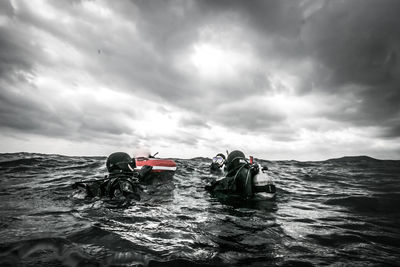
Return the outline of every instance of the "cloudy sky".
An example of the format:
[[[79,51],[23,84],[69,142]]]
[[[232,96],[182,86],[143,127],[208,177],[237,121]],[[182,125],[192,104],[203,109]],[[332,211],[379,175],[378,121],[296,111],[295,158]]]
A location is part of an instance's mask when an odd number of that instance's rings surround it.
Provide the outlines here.
[[[121,150],[131,154],[139,150],[148,149],[165,157],[181,157],[210,156],[226,150],[241,149],[248,155],[269,159],[320,160],[348,155],[366,155],[386,159],[400,159],[400,0],[308,1],[177,0],[165,1],[142,0],[134,1],[76,1],[5,0],[0,2],[0,152],[24,151],[73,155],[104,155]]]

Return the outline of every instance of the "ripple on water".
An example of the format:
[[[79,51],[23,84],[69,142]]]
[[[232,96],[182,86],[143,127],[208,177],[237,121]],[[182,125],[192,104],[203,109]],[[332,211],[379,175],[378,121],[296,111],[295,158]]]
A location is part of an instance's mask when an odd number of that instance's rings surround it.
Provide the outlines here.
[[[204,186],[217,176],[209,174],[210,160],[205,158],[193,160],[176,159],[178,169],[172,181],[148,186],[143,200],[123,208],[104,199],[80,199],[69,185],[80,180],[103,177],[105,173],[105,157],[69,157],[54,155],[18,153],[13,154],[0,154],[0,231],[1,265],[20,263],[27,265],[56,265],[74,266],[85,263],[108,265],[177,266],[221,265],[232,266],[310,266],[333,265],[396,265],[400,259],[400,229],[400,210],[398,205],[400,198],[400,187],[398,183],[400,168],[399,162],[372,161],[365,158],[325,162],[261,161],[268,166],[278,188],[276,201],[245,201],[235,198],[213,196],[204,190]]]

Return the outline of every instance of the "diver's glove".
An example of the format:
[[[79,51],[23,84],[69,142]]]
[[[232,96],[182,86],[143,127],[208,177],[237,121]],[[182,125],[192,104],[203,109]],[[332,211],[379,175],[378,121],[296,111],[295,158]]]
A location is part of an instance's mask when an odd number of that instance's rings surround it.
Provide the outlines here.
[[[257,164],[252,164],[250,167],[251,174],[254,176],[255,175],[259,173],[259,165]]]
[[[140,170],[138,173],[137,179],[138,178],[140,182],[145,182],[147,177],[150,175],[150,171],[151,172],[153,167],[152,166],[144,165]]]
[[[90,198],[98,196],[100,197],[104,195],[104,188],[105,184],[107,184],[110,179],[107,174],[104,179],[95,179],[83,181],[75,182],[72,186],[73,189],[84,189],[86,193],[86,197]]]

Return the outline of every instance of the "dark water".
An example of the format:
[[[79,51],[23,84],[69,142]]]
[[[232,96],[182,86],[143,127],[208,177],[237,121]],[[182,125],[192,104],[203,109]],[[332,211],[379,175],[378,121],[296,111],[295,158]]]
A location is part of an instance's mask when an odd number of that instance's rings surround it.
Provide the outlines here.
[[[206,159],[184,160],[177,159],[178,170],[172,182],[147,188],[147,198],[127,208],[117,208],[103,199],[85,200],[70,187],[72,183],[83,179],[100,178],[105,175],[105,157],[71,157],[52,155],[19,153],[14,154],[0,154],[0,266],[109,266],[186,266],[209,265],[244,266],[319,266],[323,265],[382,266],[397,266],[400,260],[400,161],[380,161],[365,157],[349,158],[319,162],[305,162],[289,161],[263,162],[267,164],[278,188],[276,201],[250,202],[228,201],[214,198],[203,188],[213,177],[208,170],[210,161]]]

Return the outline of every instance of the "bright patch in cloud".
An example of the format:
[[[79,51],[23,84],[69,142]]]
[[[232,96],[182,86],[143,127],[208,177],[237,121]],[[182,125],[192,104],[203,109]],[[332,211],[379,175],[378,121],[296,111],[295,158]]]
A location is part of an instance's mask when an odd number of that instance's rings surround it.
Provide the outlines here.
[[[231,50],[227,50],[220,46],[206,43],[198,44],[193,46],[193,53],[191,56],[191,60],[193,64],[199,72],[199,74],[205,78],[209,78],[214,79],[224,77],[226,78],[234,76],[241,69],[247,64],[246,59],[240,54],[235,51]]]

